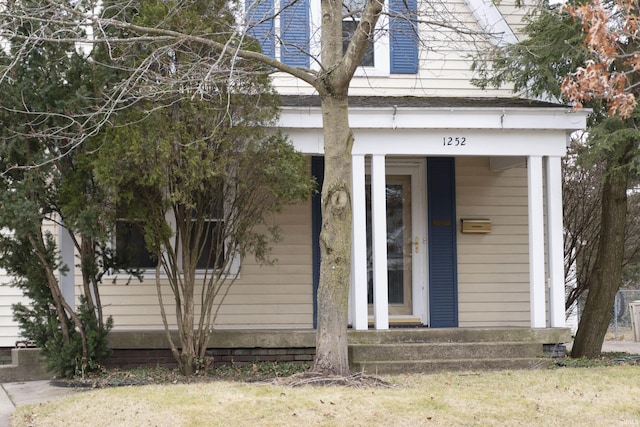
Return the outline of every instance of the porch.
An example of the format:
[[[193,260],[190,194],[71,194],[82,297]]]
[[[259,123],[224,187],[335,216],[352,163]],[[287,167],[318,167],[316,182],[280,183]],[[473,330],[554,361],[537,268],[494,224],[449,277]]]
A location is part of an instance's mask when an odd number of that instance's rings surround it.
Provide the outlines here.
[[[561,160],[570,133],[584,126],[586,115],[570,111],[561,105],[510,99],[446,99],[402,97],[350,97],[350,119],[355,138],[352,154],[352,195],[353,223],[349,322],[355,330],[388,330],[396,322],[416,323],[434,328],[514,326],[536,328],[565,328],[564,294]],[[280,124],[298,150],[312,157],[312,173],[321,185],[324,171],[322,121],[321,111],[315,98],[286,97]],[[472,234],[463,230],[462,221],[484,221],[488,226],[485,232]],[[318,236],[314,234],[314,290],[319,282]],[[319,200],[315,200],[313,231],[319,234],[321,213]]]
[[[370,374],[423,373],[450,370],[524,369],[545,367],[550,364],[558,346],[571,340],[570,330],[566,328],[504,328],[394,328],[387,330],[348,331],[350,365],[353,372],[365,372]],[[213,333],[207,353],[213,360],[213,366],[233,364],[244,365],[256,362],[301,363],[311,363],[315,352],[316,331],[311,329],[298,330],[218,330]],[[106,365],[113,367],[129,367],[139,365],[174,365],[163,331],[115,331],[110,334],[110,343],[115,352]]]

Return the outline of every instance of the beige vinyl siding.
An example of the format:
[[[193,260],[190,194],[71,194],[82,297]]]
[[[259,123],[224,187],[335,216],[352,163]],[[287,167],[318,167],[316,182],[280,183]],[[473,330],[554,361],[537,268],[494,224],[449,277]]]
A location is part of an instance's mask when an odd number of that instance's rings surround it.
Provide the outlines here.
[[[15,347],[16,341],[23,340],[17,323],[13,319],[13,314],[12,305],[18,303],[28,304],[28,300],[22,293],[20,289],[9,285],[12,279],[5,270],[0,269],[0,347]],[[9,232],[5,229],[0,231],[0,233],[7,235]]]
[[[26,305],[28,301],[22,294],[21,290],[15,287],[9,286],[10,278],[5,271],[0,269],[0,347],[14,347],[17,341],[22,339],[17,322],[13,321],[13,314],[12,305],[21,302]]]
[[[480,28],[463,0],[453,0],[447,2],[446,6],[452,13],[443,12],[443,15],[434,17],[436,21],[444,16],[450,18],[447,24],[453,24],[455,20],[469,31],[478,33],[478,35],[463,37],[448,29],[442,28],[429,28],[421,23],[421,43],[419,49],[419,73],[414,75],[408,74],[395,74],[379,77],[371,75],[356,75],[351,81],[349,94],[353,96],[421,96],[444,97],[514,97],[509,85],[499,89],[490,88],[486,90],[482,90],[472,85],[470,81],[473,76],[470,56],[478,50],[490,46],[482,38]],[[315,92],[311,87],[292,77],[280,73],[275,75],[274,82],[280,93],[288,95],[297,94],[314,94]],[[521,26],[521,20],[528,8],[515,6],[515,0],[500,2],[499,9],[513,30],[517,32]]]
[[[494,2],[502,15],[506,21],[519,38],[521,40],[521,33],[525,24],[526,24],[523,19],[532,8],[536,7],[536,2],[527,0],[519,2],[515,1],[506,1]]]
[[[12,305],[19,303],[29,306],[30,300],[24,296],[20,289],[9,285],[12,278],[7,275],[6,271],[0,269],[0,347],[14,347],[17,341],[25,340],[22,336],[17,322],[13,320],[13,312]],[[46,221],[43,226],[43,231],[52,235],[55,241],[57,241],[58,235],[58,229],[53,221]]]
[[[488,158],[474,157],[456,158],[456,188],[458,227],[462,218],[487,218],[491,220],[493,230],[488,234],[458,234],[459,325],[463,327],[476,326],[529,326],[529,292],[527,182],[526,168],[518,167],[499,172],[490,172]]]
[[[215,328],[230,329],[278,328],[283,329],[312,328],[313,316],[311,233],[311,212],[310,201],[305,203],[288,207],[273,220],[281,227],[282,241],[272,247],[271,258],[276,261],[274,265],[259,265],[251,255],[242,262],[239,277],[229,290],[215,323]],[[151,276],[141,283],[134,279],[127,286],[124,279],[118,280],[118,284],[107,284],[100,289],[106,314],[114,317],[114,330],[155,329],[163,329],[154,278]],[[168,320],[172,328],[176,328],[172,294],[166,282],[163,287],[163,296],[168,315]]]

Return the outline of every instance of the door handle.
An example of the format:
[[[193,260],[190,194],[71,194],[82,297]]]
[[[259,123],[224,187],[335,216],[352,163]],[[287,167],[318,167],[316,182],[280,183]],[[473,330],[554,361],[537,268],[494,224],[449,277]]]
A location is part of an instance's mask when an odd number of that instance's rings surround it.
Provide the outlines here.
[[[414,243],[415,245],[415,252],[416,254],[419,253],[419,239],[416,235]]]

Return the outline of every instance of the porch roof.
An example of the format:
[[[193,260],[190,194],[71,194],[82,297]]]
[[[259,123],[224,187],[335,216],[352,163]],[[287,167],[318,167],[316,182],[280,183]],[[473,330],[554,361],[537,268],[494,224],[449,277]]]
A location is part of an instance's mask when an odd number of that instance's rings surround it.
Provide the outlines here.
[[[564,111],[572,109],[569,105],[521,98],[475,97],[429,97],[407,96],[349,96],[349,106],[359,108],[386,108],[390,107],[423,109],[430,108],[440,109],[445,108],[494,108],[498,109],[511,108],[547,108],[560,109]],[[316,95],[282,95],[280,97],[283,107],[320,107],[320,97]]]
[[[387,129],[394,131],[403,130],[450,130],[454,129],[467,130],[540,130],[559,131],[566,134],[585,128],[589,109],[576,110],[567,105],[517,98],[459,98],[396,96],[351,96],[349,100],[349,121],[352,129],[374,130]],[[281,96],[282,111],[279,123],[280,128],[290,130],[314,129],[321,130],[323,126],[319,95],[287,96]]]

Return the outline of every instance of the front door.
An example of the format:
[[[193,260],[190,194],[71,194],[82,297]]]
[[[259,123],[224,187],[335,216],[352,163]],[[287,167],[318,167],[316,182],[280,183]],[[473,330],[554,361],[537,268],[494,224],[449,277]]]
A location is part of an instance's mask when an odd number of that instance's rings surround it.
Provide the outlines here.
[[[412,240],[413,236],[412,229],[411,206],[411,175],[388,175],[386,179],[387,254],[389,315],[413,315],[412,298]],[[366,201],[367,239],[367,268],[368,291],[369,313],[372,314],[373,294],[373,276],[372,272],[373,264],[371,246],[371,214],[370,185],[367,185]]]
[[[420,160],[401,160],[387,159],[386,172],[387,265],[389,313],[391,322],[412,323],[425,323],[426,307],[423,292],[426,279],[426,234],[424,220],[424,162]],[[373,315],[373,265],[371,245],[371,198],[370,184],[367,182],[366,191],[367,250],[367,270],[369,314]]]
[[[426,215],[426,159],[400,159],[386,158],[387,256],[387,266],[390,323],[429,324],[427,297],[427,259],[428,253]],[[321,202],[319,193],[314,196],[312,201],[313,251],[313,264],[314,328],[317,320],[317,294],[320,272],[320,255],[319,242],[321,223]],[[367,251],[368,301],[372,303],[372,272],[370,187],[368,184],[366,190]],[[323,184],[324,168],[324,158],[314,157],[312,163],[312,171],[319,185]],[[368,313],[372,314],[371,306]]]

